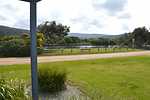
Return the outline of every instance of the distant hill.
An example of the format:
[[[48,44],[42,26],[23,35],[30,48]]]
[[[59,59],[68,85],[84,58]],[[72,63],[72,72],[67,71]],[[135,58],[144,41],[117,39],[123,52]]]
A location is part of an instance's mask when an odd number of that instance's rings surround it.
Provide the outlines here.
[[[92,34],[86,33],[69,33],[68,36],[72,36],[81,38],[82,39],[97,38],[108,38],[113,39],[118,37],[121,35],[110,35],[98,34],[94,34],[90,33]],[[5,26],[0,26],[0,35],[20,35],[24,33],[29,33],[29,30],[22,29],[18,28],[9,27]]]
[[[4,26],[0,26],[0,35],[20,35],[24,33],[29,33],[29,31],[24,29],[15,28]]]
[[[83,39],[96,38],[108,38],[113,39],[121,36],[119,35],[108,35],[100,34],[96,34],[82,33],[69,33],[69,36],[79,37],[79,38]]]

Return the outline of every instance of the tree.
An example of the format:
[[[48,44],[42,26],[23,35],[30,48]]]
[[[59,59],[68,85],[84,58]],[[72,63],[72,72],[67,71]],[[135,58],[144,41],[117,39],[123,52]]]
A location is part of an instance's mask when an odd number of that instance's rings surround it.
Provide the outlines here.
[[[132,45],[132,38],[133,38],[131,34],[133,33],[125,33],[121,35],[116,39],[115,40],[116,44],[120,46],[127,46],[131,47]]]
[[[147,27],[138,27],[140,28],[136,28],[132,33],[132,37],[135,41],[135,46],[139,48],[143,47],[144,44],[148,44],[150,40],[150,38],[149,40],[150,34],[148,29],[145,28]]]
[[[125,45],[129,46],[132,47],[130,46],[134,47],[141,48],[145,45],[150,45],[150,34],[149,30],[145,27],[140,27],[136,28],[132,31],[134,32],[126,33],[122,35],[116,40],[117,44],[122,46]]]
[[[98,38],[96,39],[91,39],[89,40],[92,45],[99,45],[106,46],[111,45],[115,45],[114,41],[111,40],[106,38]]]
[[[56,24],[56,22],[54,21],[51,22],[48,21],[44,22],[45,23],[39,25],[38,28],[38,32],[43,33],[44,33],[45,41],[46,39],[46,44],[58,44],[62,42],[64,37],[67,36],[67,33],[70,32],[70,27],[69,27],[65,25],[60,24]]]
[[[81,39],[80,41],[80,38],[71,36],[66,36],[64,39],[64,44],[75,44],[80,43]]]
[[[37,47],[38,47],[42,48],[44,44],[45,40],[44,35],[43,33],[37,33]],[[29,46],[30,44],[30,35],[26,33],[21,36],[21,37],[24,42],[25,47],[26,46]]]

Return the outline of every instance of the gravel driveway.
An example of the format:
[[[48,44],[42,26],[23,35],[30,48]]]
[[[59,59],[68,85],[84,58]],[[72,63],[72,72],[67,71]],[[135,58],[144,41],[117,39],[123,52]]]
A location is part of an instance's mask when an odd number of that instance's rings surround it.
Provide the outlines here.
[[[92,59],[105,58],[120,57],[135,56],[150,55],[150,51],[139,51],[137,52],[131,52],[117,53],[101,54],[92,54],[80,55],[76,55],[60,56],[42,56],[38,57],[38,63],[51,62],[62,61],[66,61],[81,60]],[[0,58],[0,65],[6,65],[21,64],[29,64],[30,62],[30,58],[28,57],[26,58]]]

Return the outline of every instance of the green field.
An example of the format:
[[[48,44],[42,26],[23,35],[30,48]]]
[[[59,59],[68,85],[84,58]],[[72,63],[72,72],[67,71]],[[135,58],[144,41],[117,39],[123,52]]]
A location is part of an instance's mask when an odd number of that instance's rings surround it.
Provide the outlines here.
[[[73,61],[59,62],[47,63],[39,64],[39,67],[45,67],[49,68],[54,67],[60,69],[66,69],[68,73],[68,78],[72,83],[72,84],[76,85],[90,97],[96,98],[91,100],[149,100],[150,98],[150,56],[140,56],[138,57],[133,57],[115,58],[99,59],[93,60]],[[0,76],[8,78],[15,78],[24,79],[28,81],[26,82],[30,82],[30,70],[29,65],[12,65],[10,66],[0,66]]]
[[[77,48],[64,48],[66,49],[60,48],[62,49],[53,49],[45,50],[43,54],[40,54],[44,56],[59,55],[69,55],[84,54],[96,54],[107,53],[122,52],[138,51],[140,51],[138,49],[126,48],[87,48],[83,49]]]

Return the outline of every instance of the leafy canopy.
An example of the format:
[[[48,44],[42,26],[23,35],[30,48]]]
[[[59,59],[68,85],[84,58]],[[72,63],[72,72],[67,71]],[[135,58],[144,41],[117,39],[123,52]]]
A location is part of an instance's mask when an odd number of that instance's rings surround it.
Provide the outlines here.
[[[44,36],[46,40],[47,45],[48,44],[58,44],[62,42],[64,37],[67,36],[67,33],[70,32],[70,27],[69,27],[65,25],[59,24],[61,23],[58,24],[54,21],[51,22],[47,21],[45,22],[44,23],[39,25],[38,28],[38,32],[43,33],[44,33]]]

